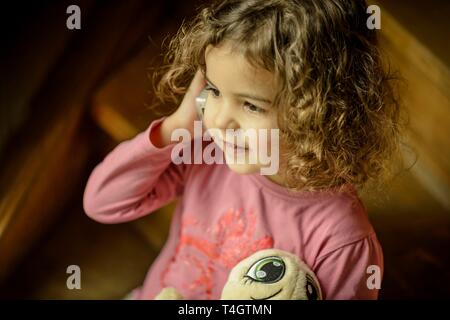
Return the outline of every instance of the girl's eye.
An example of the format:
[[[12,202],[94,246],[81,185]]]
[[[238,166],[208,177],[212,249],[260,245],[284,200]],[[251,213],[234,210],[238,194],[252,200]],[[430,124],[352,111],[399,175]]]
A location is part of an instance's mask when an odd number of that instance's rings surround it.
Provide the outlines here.
[[[220,96],[220,92],[216,89],[208,85],[204,88],[206,89],[204,90],[211,91],[214,97],[218,97]]]
[[[246,108],[249,112],[254,113],[261,113],[261,114],[266,112],[266,110],[262,108],[256,106],[247,102],[244,104],[244,108]]]
[[[245,101],[244,108],[249,111],[247,112],[258,114],[262,114],[266,112],[266,110],[262,108],[256,106]],[[205,90],[212,92],[213,97],[217,98],[220,97],[220,91],[211,86],[207,84],[205,87]]]

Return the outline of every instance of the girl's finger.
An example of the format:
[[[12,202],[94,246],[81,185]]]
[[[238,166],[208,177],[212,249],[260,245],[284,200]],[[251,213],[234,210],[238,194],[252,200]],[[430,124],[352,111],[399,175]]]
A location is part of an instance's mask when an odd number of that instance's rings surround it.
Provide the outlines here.
[[[199,68],[194,76],[194,77],[189,86],[188,91],[189,94],[194,96],[194,97],[198,96],[203,89],[206,84],[203,74]]]

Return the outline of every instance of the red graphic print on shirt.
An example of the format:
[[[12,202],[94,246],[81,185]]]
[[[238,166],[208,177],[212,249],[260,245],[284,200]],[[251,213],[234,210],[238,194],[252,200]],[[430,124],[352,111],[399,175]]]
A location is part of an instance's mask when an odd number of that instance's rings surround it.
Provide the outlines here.
[[[204,293],[204,299],[211,299],[214,285],[214,273],[218,267],[229,270],[242,260],[257,251],[273,247],[273,238],[269,236],[261,236],[255,239],[256,215],[251,209],[246,215],[242,208],[238,209],[230,208],[221,216],[219,220],[214,226],[207,228],[199,223],[197,219],[189,217],[183,217],[182,221],[180,238],[174,255],[166,270],[162,273],[161,280],[162,287],[166,287],[166,277],[171,268],[175,268],[175,263],[184,263],[184,270],[190,270],[190,276],[183,277],[184,283],[180,286],[189,291],[195,291]],[[189,230],[195,230],[196,236],[189,234]],[[198,234],[205,235],[200,237]]]

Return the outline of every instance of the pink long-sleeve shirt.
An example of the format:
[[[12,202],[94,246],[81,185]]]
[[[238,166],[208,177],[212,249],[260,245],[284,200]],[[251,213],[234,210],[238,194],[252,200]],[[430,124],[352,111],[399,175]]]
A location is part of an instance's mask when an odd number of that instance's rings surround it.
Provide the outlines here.
[[[163,121],[163,117],[152,122],[146,130],[130,140],[120,143],[91,173],[85,190],[83,202],[86,214],[96,221],[109,224],[130,221],[148,214],[177,198],[180,200],[175,210],[168,239],[157,259],[153,262],[142,286],[134,291],[134,299],[153,299],[163,287],[174,287],[183,294],[186,299],[219,299],[230,270],[242,259],[261,249],[276,248],[296,254],[314,271],[319,281],[325,299],[377,299],[379,290],[367,284],[375,267],[383,277],[383,254],[375,233],[370,223],[364,206],[352,185],[344,195],[333,192],[291,192],[258,173],[241,175],[230,170],[226,164],[174,164],[171,160],[171,153],[175,143],[159,148],[155,147],[150,138],[151,131]]]

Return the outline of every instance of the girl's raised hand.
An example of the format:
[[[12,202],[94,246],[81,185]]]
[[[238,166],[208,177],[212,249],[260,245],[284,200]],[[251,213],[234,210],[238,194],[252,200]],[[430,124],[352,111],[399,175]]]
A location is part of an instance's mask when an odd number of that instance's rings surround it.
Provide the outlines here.
[[[171,122],[172,122],[180,128],[185,128],[191,133],[191,137],[194,137],[194,121],[199,120],[196,107],[196,98],[201,92],[205,86],[206,82],[202,73],[199,68],[196,73],[187,91],[184,96],[183,100],[178,108],[173,114],[169,116]]]
[[[171,135],[174,130],[182,128],[187,129],[190,133],[192,138],[194,138],[194,121],[199,120],[198,117],[196,105],[196,98],[202,91],[206,84],[204,77],[200,69],[199,69],[192,80],[188,89],[183,98],[182,102],[175,112],[166,118],[162,123],[159,129],[152,133],[151,141],[157,146],[161,147],[171,143]]]

